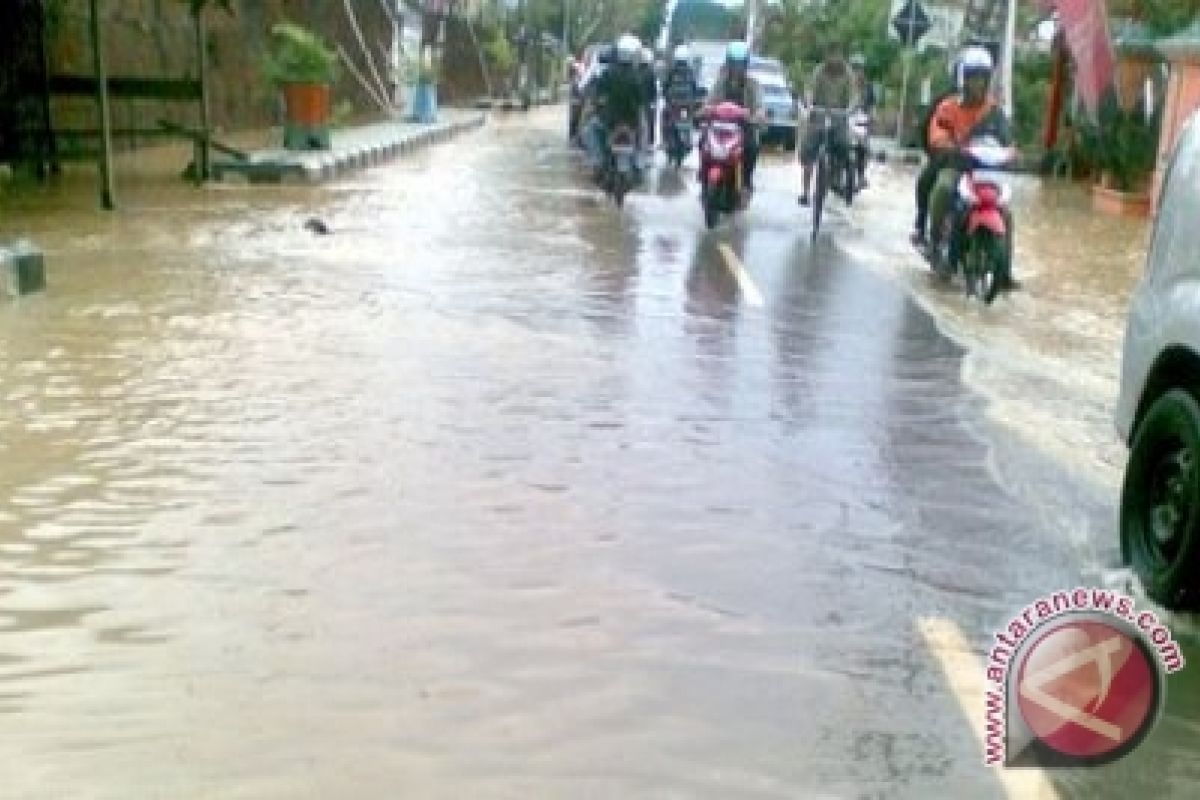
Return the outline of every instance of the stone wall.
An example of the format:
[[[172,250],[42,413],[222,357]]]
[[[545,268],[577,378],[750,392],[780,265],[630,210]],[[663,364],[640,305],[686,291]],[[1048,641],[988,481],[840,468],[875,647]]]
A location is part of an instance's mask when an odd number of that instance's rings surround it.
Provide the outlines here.
[[[283,115],[277,91],[262,77],[262,59],[272,25],[286,18],[317,31],[332,46],[340,44],[365,71],[365,61],[342,0],[233,0],[233,16],[215,8],[207,12],[210,103],[213,125],[220,130],[243,130],[280,124]],[[195,78],[198,74],[193,23],[184,0],[124,0],[101,3],[109,76]],[[46,0],[51,24],[49,55],[52,73],[90,74],[92,62],[86,0]],[[160,118],[194,125],[198,120],[194,104],[151,101],[119,101],[112,106],[115,127],[153,127]],[[383,74],[392,28],[378,0],[351,0],[368,46],[372,48],[376,66]],[[53,114],[57,127],[95,126],[95,104],[89,99],[56,99]],[[381,113],[349,71],[345,70],[335,93],[335,103],[348,99],[358,113]]]

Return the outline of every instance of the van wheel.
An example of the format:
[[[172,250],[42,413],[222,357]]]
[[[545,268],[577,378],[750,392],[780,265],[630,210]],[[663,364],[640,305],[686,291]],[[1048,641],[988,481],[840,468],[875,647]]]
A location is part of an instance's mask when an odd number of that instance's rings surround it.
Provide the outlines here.
[[[1122,553],[1126,563],[1132,567],[1152,599],[1171,609],[1197,609],[1200,591],[1200,405],[1190,392],[1176,389],[1166,393],[1153,404],[1135,434],[1125,475],[1121,501],[1120,524]]]

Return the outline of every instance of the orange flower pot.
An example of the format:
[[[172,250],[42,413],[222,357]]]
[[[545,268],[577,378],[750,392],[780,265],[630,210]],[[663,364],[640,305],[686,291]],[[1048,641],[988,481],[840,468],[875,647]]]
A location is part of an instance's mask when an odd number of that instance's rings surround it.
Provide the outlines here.
[[[1150,216],[1151,206],[1151,197],[1149,192],[1136,192],[1130,193],[1122,192],[1099,185],[1094,185],[1092,189],[1093,208],[1098,211],[1109,215],[1139,218],[1146,218]]]
[[[318,128],[328,125],[331,117],[331,95],[330,86],[326,84],[290,83],[283,86],[286,110],[286,120],[289,125],[308,128]]]

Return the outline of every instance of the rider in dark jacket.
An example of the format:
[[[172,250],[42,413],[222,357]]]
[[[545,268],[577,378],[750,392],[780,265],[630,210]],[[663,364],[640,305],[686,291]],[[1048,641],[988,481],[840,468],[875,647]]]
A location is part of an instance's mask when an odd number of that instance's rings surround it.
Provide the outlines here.
[[[607,155],[607,135],[618,125],[629,125],[635,132],[639,131],[645,106],[645,88],[643,78],[636,67],[641,50],[640,43],[633,36],[623,36],[617,43],[614,63],[589,86],[588,102],[593,106],[595,111],[585,135],[593,167],[599,169]]]
[[[668,134],[668,128],[671,119],[670,112],[675,108],[684,107],[692,111],[700,104],[701,96],[699,84],[691,62],[690,49],[685,45],[680,45],[674,50],[672,66],[663,83],[663,98],[665,102],[662,118],[662,126],[664,142]]]

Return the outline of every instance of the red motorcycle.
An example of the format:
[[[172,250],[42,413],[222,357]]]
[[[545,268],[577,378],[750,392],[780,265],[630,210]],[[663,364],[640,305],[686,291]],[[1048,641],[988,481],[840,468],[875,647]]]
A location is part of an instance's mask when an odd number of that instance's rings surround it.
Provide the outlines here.
[[[746,109],[736,103],[724,102],[701,112],[698,120],[701,127],[699,176],[702,189],[701,199],[704,211],[706,227],[710,229],[716,226],[721,214],[732,214],[745,208],[750,196],[745,190],[743,171],[743,158],[745,146],[745,128],[750,118]]]
[[[939,251],[932,254],[934,270],[945,280],[951,280],[957,271],[963,275],[967,295],[977,297],[986,304],[992,303],[1011,277],[1013,232],[1010,228],[1011,219],[1008,209],[1012,196],[1010,173],[1017,159],[1016,149],[1002,144],[993,137],[984,135],[973,139],[960,152],[960,162],[964,170],[958,185],[953,209],[944,222]]]

